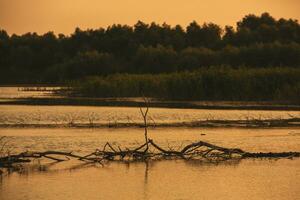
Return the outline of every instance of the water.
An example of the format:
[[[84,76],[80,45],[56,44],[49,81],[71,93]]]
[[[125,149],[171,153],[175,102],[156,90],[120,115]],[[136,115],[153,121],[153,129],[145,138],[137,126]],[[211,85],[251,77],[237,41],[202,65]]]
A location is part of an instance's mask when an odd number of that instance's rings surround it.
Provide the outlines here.
[[[0,136],[6,136],[12,151],[19,152],[29,150],[34,151],[57,150],[78,152],[84,154],[88,153],[102,147],[107,142],[124,147],[135,147],[144,142],[144,130],[141,128],[101,128],[91,129],[69,128],[0,128]],[[173,146],[175,149],[196,141],[203,140],[218,145],[227,147],[238,148],[248,151],[276,152],[287,151],[300,151],[300,128],[260,129],[218,128],[150,128],[148,136],[163,147]]]
[[[62,87],[0,87],[0,100],[3,99],[7,100],[8,99],[27,98],[36,97],[40,98],[47,97],[52,97],[54,96],[53,91],[60,89]]]
[[[31,164],[24,166],[22,171],[3,176],[0,180],[0,200],[49,200],[56,199],[60,200],[133,199],[217,199],[233,200],[246,199],[252,200],[269,199],[279,200],[283,199],[292,200],[300,199],[300,159],[294,159],[250,159],[238,161],[235,160],[217,164],[178,160],[141,162],[128,164],[122,163],[110,163],[103,166],[98,164],[88,164],[75,160],[59,163],[54,163],[48,160],[36,160]],[[46,125],[103,123],[101,124],[120,123],[141,123],[142,119],[138,108],[118,107],[49,106],[0,105],[0,136],[6,136],[10,153],[17,153],[25,151],[44,151],[48,150],[71,151],[77,154],[84,155],[89,153],[109,142],[115,146],[133,148],[144,142],[143,128],[75,128],[56,126],[49,128],[25,125]],[[188,127],[149,128],[149,137],[162,147],[178,149],[190,143],[201,140],[221,146],[232,148],[240,148],[246,151],[255,152],[269,152],[300,151],[300,127],[286,128],[189,128]],[[300,111],[258,111],[181,109],[151,108],[149,112],[149,123],[166,124],[215,119],[225,120],[248,119],[284,119],[300,116]],[[20,98],[18,90],[5,93],[0,88],[0,98]],[[34,92],[37,96],[46,94],[39,91]],[[25,97],[31,97],[33,94],[25,93]]]
[[[300,159],[296,160],[280,160],[276,161],[260,160],[245,160],[238,163],[231,163],[215,165],[204,165],[197,163],[178,161],[170,161],[154,162],[146,164],[142,163],[132,164],[128,165],[115,163],[105,167],[85,166],[76,163],[71,169],[60,166],[52,166],[52,170],[46,171],[38,171],[22,174],[14,174],[2,180],[0,184],[0,199],[7,200],[50,200],[54,199],[69,200],[75,200],[122,199],[207,199],[238,200],[242,199],[247,200],[263,200],[267,199],[278,200],[286,199],[289,200],[295,200],[299,199],[300,193],[299,189],[300,179]]]
[[[50,125],[62,124],[66,125],[71,124],[105,124],[103,125],[123,123],[129,124],[142,122],[142,118],[139,109],[134,107],[105,107],[83,106],[44,106],[4,105],[0,105],[0,125]],[[300,111],[272,111],[250,110],[216,110],[194,109],[181,109],[159,108],[151,108],[149,112],[149,124],[165,124],[200,121],[213,120],[236,120],[269,119],[286,119],[294,117],[300,118]]]
[[[292,200],[298,199],[300,192],[299,188],[300,180],[300,159],[283,159],[279,160],[257,159],[233,161],[217,164],[202,163],[195,161],[156,161],[126,164],[122,163],[112,163],[104,165],[88,165],[78,161],[71,161],[54,164],[46,160],[36,161],[21,173],[14,173],[3,178],[0,184],[0,199],[7,200],[28,199],[32,200],[61,199],[73,199],[77,200],[84,199],[197,199],[284,199]],[[0,128],[0,136],[7,136],[12,151],[18,152],[28,150],[39,151],[50,150],[73,151],[79,154],[84,155],[102,147],[106,141],[122,147],[134,147],[143,142],[143,128],[112,129],[104,128],[90,129],[68,128]],[[249,151],[277,152],[284,151],[300,151],[300,129],[294,128],[270,129],[209,128],[205,129],[193,128],[150,128],[148,136],[165,148],[171,147],[179,148],[191,142],[202,140],[226,147],[237,147]]]
[[[44,106],[30,105],[26,106],[22,105],[0,105],[0,126],[4,126],[9,125],[10,127],[15,125],[20,126],[24,126],[29,125],[33,126],[62,125],[78,124],[83,125],[114,125],[122,123],[129,124],[141,123],[142,119],[139,108],[129,107],[106,107],[84,106]],[[259,120],[264,119],[279,119],[300,118],[300,111],[281,111],[235,110],[216,110],[194,109],[180,109],[158,108],[150,108],[148,124],[159,124],[167,125],[171,124],[186,123],[210,120],[251,120],[255,119]],[[41,91],[36,87],[34,92],[27,87],[23,88],[13,87],[0,87],[0,101],[15,101],[21,98],[30,98],[28,97],[41,98],[47,97],[56,98],[61,98],[58,96],[53,94],[52,92],[61,88],[62,87],[43,87]]]

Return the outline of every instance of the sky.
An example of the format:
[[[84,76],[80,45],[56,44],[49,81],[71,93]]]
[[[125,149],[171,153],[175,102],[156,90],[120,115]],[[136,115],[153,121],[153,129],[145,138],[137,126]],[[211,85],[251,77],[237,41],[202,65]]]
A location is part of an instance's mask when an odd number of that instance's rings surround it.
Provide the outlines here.
[[[71,34],[77,26],[82,29],[93,28],[106,27],[115,23],[133,25],[139,20],[149,23],[154,21],[161,24],[165,22],[172,25],[180,24],[184,27],[194,20],[201,24],[205,22],[212,22],[222,26],[229,25],[235,26],[236,22],[242,19],[242,17],[248,14],[254,14],[259,15],[264,12],[268,12],[276,18],[290,18],[300,20],[300,0],[0,0],[0,29],[4,29],[10,34],[23,34],[29,32],[36,32],[40,34],[50,31],[57,33]]]

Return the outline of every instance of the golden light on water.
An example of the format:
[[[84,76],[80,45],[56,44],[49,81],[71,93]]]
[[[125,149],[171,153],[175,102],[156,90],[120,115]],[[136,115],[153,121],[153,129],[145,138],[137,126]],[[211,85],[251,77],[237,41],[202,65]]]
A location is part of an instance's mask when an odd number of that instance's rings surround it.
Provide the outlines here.
[[[0,28],[7,30],[10,34],[15,33],[20,34],[28,32],[35,32],[42,33],[50,31],[68,34],[74,31],[75,27],[79,27],[83,29],[92,28],[105,27],[114,23],[128,24],[133,25],[138,19],[148,23],[154,21],[158,23],[179,24],[184,26],[195,19],[198,23],[208,22],[213,22],[223,26],[228,24],[233,25],[245,15],[250,13],[259,14],[266,12],[277,18],[283,17],[286,18],[300,19],[300,0],[294,0],[223,0],[190,0],[186,1],[178,0],[154,0],[150,1],[140,0],[111,0],[109,1],[99,0],[5,0],[0,0]]]

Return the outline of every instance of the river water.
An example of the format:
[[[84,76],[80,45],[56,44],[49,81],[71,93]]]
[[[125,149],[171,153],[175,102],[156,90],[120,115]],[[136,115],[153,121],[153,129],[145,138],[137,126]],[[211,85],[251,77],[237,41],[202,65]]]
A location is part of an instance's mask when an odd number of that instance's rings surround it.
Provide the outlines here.
[[[24,166],[23,170],[2,176],[0,180],[0,200],[48,200],[56,199],[60,200],[113,199],[196,199],[249,199],[295,200],[300,198],[300,159],[294,159],[250,159],[238,161],[234,160],[216,164],[191,161],[174,160],[131,163],[108,163],[103,166],[98,164],[86,164],[75,160],[59,163],[54,163],[48,160],[36,160],[31,164]],[[55,127],[25,126],[37,124],[60,124],[79,123],[88,124],[92,121],[96,123],[141,122],[141,117],[138,108],[116,107],[55,106],[0,105],[0,137],[5,135],[10,153],[16,153],[24,151],[44,151],[49,150],[70,151],[82,155],[88,154],[108,142],[116,146],[132,148],[144,142],[143,128],[130,127],[126,128],[89,128]],[[160,128],[150,127],[148,136],[163,147],[178,149],[192,142],[201,140],[221,146],[232,148],[240,148],[246,151],[257,152],[267,152],[300,151],[300,128],[295,127],[291,128],[204,128],[170,127]],[[169,123],[211,119],[280,119],[300,116],[299,111],[258,111],[177,109],[157,108],[151,108],[149,112],[149,123]]]

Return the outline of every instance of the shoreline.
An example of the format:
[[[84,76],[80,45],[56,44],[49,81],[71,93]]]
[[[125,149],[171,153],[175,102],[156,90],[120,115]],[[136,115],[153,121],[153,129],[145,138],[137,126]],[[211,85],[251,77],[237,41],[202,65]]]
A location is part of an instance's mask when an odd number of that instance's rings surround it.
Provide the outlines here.
[[[300,118],[291,118],[289,119],[271,119],[261,120],[257,119],[243,120],[210,120],[190,121],[180,122],[158,123],[152,122],[147,124],[147,127],[152,128],[300,128]],[[39,124],[39,123],[28,124],[24,123],[16,124],[0,124],[0,128],[144,128],[143,122],[134,122],[130,123],[126,122],[119,122],[105,122],[81,123],[44,123]]]
[[[176,101],[162,100],[152,99],[148,104],[149,107],[166,108],[191,109],[204,109],[211,110],[215,109],[220,110],[267,110],[290,111],[300,111],[300,104],[288,102],[273,102],[269,101],[259,102],[232,101]],[[4,98],[0,99],[0,105],[51,105],[56,106],[60,105],[67,106],[101,106],[124,107],[144,107],[145,105],[143,98],[100,98],[78,97],[65,97],[53,96],[55,97],[35,98]]]

